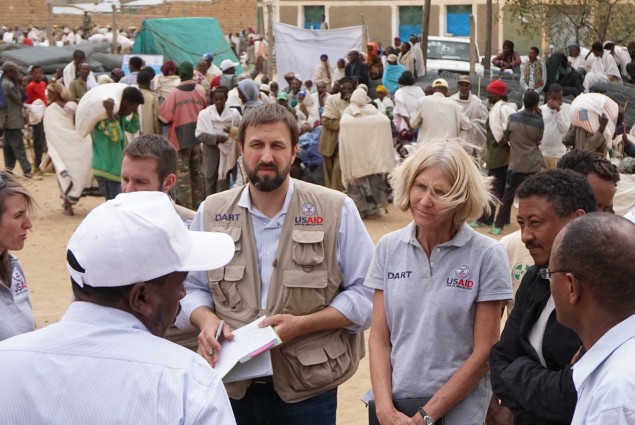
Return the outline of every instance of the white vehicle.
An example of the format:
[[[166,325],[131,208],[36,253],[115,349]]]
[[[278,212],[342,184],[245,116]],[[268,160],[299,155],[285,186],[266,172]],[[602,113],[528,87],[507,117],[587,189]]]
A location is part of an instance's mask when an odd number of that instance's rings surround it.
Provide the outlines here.
[[[426,73],[434,71],[441,73],[443,71],[468,75],[470,70],[470,43],[469,38],[447,37],[436,37],[430,36],[428,39]],[[480,63],[480,55],[477,44],[473,45],[476,53],[475,58],[476,62],[475,67],[475,72],[481,76],[483,73],[483,67]]]

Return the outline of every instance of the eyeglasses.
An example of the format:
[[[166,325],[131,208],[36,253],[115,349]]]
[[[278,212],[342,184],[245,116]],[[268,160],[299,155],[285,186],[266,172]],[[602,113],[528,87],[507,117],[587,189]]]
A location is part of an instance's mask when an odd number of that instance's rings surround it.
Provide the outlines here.
[[[538,273],[541,278],[547,280],[551,281],[552,275],[558,273],[570,273],[570,271],[566,270],[555,270],[553,271],[548,268],[541,268]]]

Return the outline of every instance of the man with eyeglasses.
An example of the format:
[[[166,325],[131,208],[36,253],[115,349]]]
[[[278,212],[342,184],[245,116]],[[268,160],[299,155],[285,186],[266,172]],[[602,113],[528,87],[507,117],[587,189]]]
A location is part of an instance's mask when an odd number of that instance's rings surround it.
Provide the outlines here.
[[[635,355],[635,286],[632,277],[635,272],[635,263],[623,257],[624,253],[635,253],[635,226],[624,218],[610,214],[597,213],[588,215],[565,226],[554,242],[548,273],[551,277],[551,290],[555,304],[557,320],[575,331],[582,341],[587,353],[573,366],[573,380],[577,391],[578,399],[572,424],[635,424],[635,408],[632,401],[635,390],[635,368],[631,367]]]
[[[524,275],[516,295],[515,306],[507,320],[499,342],[491,349],[490,360],[492,389],[503,405],[513,412],[516,424],[532,424],[551,425],[570,424],[577,398],[572,376],[571,366],[579,356],[582,343],[576,334],[556,321],[553,298],[550,292],[548,266],[554,239],[561,229],[570,222],[584,214],[596,211],[597,201],[590,184],[582,174],[570,170],[555,169],[529,176],[517,190],[519,205],[517,219],[521,229],[521,237],[535,263]]]

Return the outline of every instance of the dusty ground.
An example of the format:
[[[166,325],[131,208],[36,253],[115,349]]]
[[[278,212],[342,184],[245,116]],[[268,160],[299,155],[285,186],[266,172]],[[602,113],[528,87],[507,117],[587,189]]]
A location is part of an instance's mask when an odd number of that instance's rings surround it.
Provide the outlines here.
[[[66,269],[65,248],[68,240],[76,227],[91,209],[103,202],[102,198],[83,198],[75,208],[75,217],[63,216],[57,183],[54,176],[47,176],[41,181],[21,181],[34,196],[39,205],[38,215],[34,220],[33,230],[28,237],[24,250],[15,253],[19,258],[26,274],[38,327],[43,327],[60,319],[67,307],[71,296],[70,283]],[[370,386],[368,356],[361,361],[359,369],[352,379],[339,388],[338,425],[367,424],[367,412],[364,404],[360,401],[360,397]],[[374,243],[384,234],[402,227],[411,220],[410,214],[396,210],[391,207],[388,214],[378,219],[368,220],[365,223]],[[505,234],[517,229],[516,225],[505,228]]]

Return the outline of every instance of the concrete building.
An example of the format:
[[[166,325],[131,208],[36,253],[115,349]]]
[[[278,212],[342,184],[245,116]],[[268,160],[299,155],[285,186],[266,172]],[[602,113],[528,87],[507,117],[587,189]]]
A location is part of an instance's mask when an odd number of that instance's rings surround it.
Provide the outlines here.
[[[134,0],[119,0],[124,5],[117,17],[117,24],[119,28],[126,28],[133,25],[139,28],[144,19],[149,18],[180,17],[216,17],[224,32],[237,32],[250,26],[255,27],[256,21],[256,0],[164,0],[162,4],[153,6],[135,7],[124,6]],[[91,3],[91,0],[1,0],[2,10],[0,17],[0,25],[25,27],[30,26],[46,27],[49,23],[49,17],[48,8],[49,4],[60,5],[82,3]],[[51,25],[63,25],[71,27],[82,27],[83,14],[52,14],[50,21]],[[90,13],[92,24],[108,25],[112,23],[112,13]],[[93,0],[92,2],[105,3],[99,0]]]
[[[362,21],[361,15],[365,16],[369,41],[378,41],[390,46],[395,35],[407,40],[410,34],[420,34],[422,29],[423,8],[421,0],[324,0],[320,1],[308,0],[274,0],[274,21],[307,28],[319,28],[322,14],[326,16],[326,21],[331,29],[360,25]],[[476,37],[480,52],[484,52],[485,34],[486,0],[432,0],[429,35],[434,36],[469,36],[469,15],[474,14],[476,23]],[[492,39],[493,51],[497,52],[503,40],[503,25],[502,12],[498,4],[494,1],[493,10],[494,21]]]

